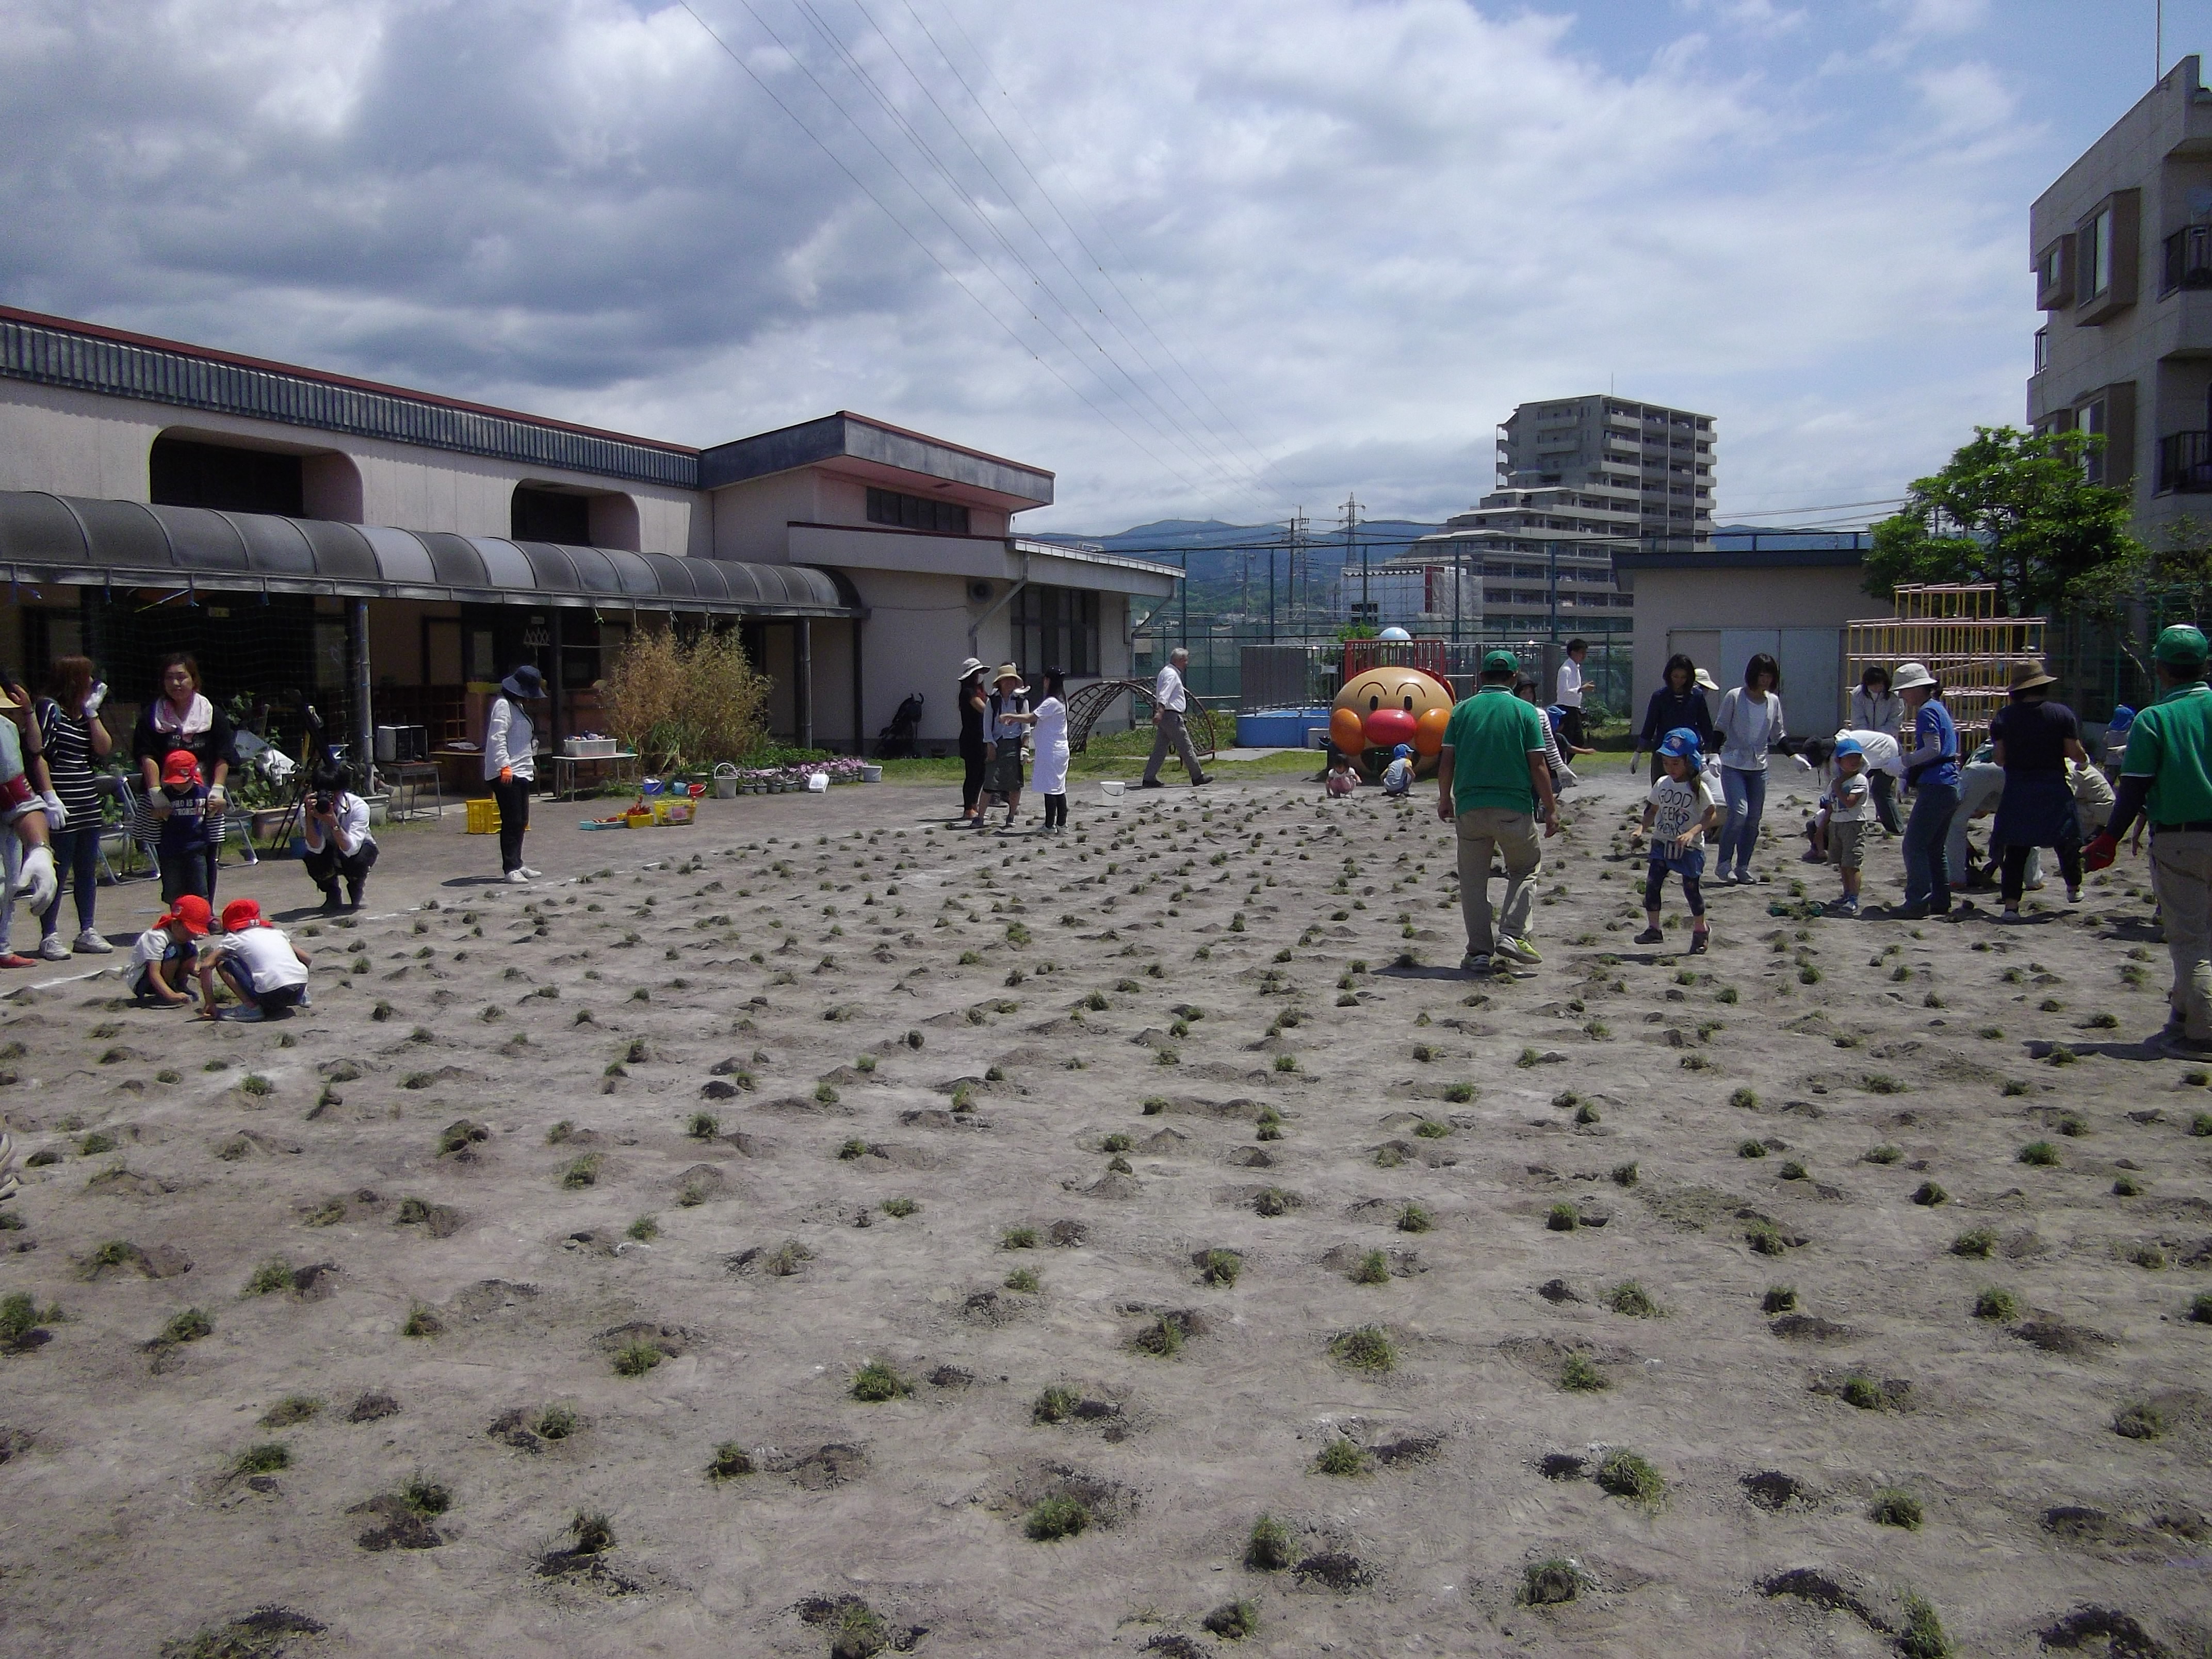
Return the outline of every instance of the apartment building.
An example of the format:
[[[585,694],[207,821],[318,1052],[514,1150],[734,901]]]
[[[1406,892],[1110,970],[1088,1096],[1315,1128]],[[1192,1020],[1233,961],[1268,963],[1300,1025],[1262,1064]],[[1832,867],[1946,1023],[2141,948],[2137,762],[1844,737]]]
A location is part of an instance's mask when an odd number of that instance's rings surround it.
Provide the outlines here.
[[[2212,516],[2212,99],[2201,83],[2199,57],[2185,57],[2035,200],[2030,214],[2030,250],[2038,307],[2046,319],[2035,334],[2027,416],[2035,431],[2081,430],[2102,434],[2106,445],[2088,463],[2092,477],[2132,491],[2135,533],[2156,539],[2183,520]]]
[[[1560,487],[1604,498],[1610,514],[1633,508],[1635,539],[1646,545],[1703,546],[1711,541],[1717,483],[1717,438],[1713,416],[1601,394],[1522,404],[1498,430],[1498,482],[1503,487],[1523,489]]]
[[[1522,631],[1547,629],[1555,615],[1570,629],[1628,610],[1633,597],[1616,588],[1614,556],[1635,546],[1639,510],[1636,493],[1607,488],[1514,488],[1495,490],[1467,513],[1450,517],[1440,531],[1418,539],[1408,552],[1372,571],[1387,575],[1395,585],[1383,591],[1407,604],[1418,594],[1424,608],[1419,613],[1404,610],[1380,619],[1432,629],[1443,625]]]

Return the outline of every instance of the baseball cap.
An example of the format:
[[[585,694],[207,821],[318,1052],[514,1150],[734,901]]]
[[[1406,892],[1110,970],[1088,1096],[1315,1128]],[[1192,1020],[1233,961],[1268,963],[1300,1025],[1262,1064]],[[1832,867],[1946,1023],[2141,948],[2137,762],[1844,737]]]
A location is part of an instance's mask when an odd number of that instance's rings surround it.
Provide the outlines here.
[[[198,758],[189,750],[179,749],[170,751],[164,759],[161,780],[164,785],[176,786],[200,782]]]
[[[1517,657],[1512,652],[1500,648],[1489,651],[1483,656],[1481,672],[1485,674],[1518,672],[1520,666]]]
[[[194,937],[204,936],[210,931],[211,912],[208,900],[195,895],[183,895],[177,899],[167,912],[160,916],[155,924],[155,929],[164,929],[174,924],[182,924],[189,934]]]
[[[2108,725],[2108,730],[2112,731],[2124,730],[2130,726],[2136,716],[2136,712],[2132,707],[2123,704],[2115,708]]]
[[[1401,760],[1410,758],[1413,751],[1411,746],[1402,743],[1395,746],[1393,752],[1394,758]]]
[[[222,915],[222,923],[224,933],[234,933],[268,925],[262,915],[257,902],[250,899],[238,899],[227,904]]]
[[[1838,757],[1847,755],[1864,755],[1864,745],[1854,737],[1837,739],[1833,753]]]
[[[2208,655],[2208,644],[2204,635],[2194,626],[2178,624],[2165,628],[2157,637],[2153,648],[2154,659],[2162,664],[2181,665],[2204,663]]]
[[[1668,757],[1694,757],[1701,752],[1701,745],[1698,735],[1692,728],[1677,727],[1668,732],[1660,741],[1656,750],[1660,756]]]

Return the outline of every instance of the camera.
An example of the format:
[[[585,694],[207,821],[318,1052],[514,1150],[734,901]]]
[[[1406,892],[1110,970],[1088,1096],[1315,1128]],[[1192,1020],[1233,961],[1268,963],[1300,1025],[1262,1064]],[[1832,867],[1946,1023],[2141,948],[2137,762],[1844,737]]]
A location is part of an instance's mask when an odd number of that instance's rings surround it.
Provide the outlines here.
[[[327,815],[333,811],[334,798],[331,793],[319,792],[309,795],[307,804],[310,811],[318,815]]]

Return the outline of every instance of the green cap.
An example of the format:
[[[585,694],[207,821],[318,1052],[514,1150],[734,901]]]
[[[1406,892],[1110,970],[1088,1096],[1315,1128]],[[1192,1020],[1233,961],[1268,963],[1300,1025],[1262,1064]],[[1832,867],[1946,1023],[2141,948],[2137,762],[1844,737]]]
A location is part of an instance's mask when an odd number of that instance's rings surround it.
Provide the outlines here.
[[[2172,665],[2203,664],[2209,653],[2205,635],[2193,625],[2172,625],[2161,630],[2154,643],[2152,654],[2157,662]]]
[[[1520,665],[1517,658],[1512,652],[1500,648],[1487,652],[1482,660],[1482,672],[1486,674],[1497,673],[1517,673]]]

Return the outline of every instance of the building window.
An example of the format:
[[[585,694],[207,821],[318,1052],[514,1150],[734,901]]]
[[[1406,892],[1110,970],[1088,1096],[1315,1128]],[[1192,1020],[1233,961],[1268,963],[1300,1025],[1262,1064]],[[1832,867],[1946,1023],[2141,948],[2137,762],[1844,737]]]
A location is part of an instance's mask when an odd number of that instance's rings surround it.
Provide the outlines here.
[[[1058,667],[1072,677],[1092,677],[1099,672],[1099,634],[1097,596],[1095,592],[1035,585],[1023,588],[1015,597],[1012,624],[1016,659],[1033,678],[1046,667]]]
[[[156,504],[299,517],[303,514],[303,472],[301,455],[228,447],[164,435],[155,438],[149,449],[149,499]]]
[[[2101,398],[2082,406],[2077,412],[2077,428],[2086,434],[2109,435],[2107,404]],[[2106,482],[2106,456],[2101,446],[2085,452],[2083,459],[2084,477],[2089,483],[2101,484]]]
[[[2050,358],[2050,337],[2048,326],[2036,330],[2033,338],[2033,373],[2039,374],[2048,368]]]
[[[510,537],[514,540],[583,546],[592,545],[589,498],[585,495],[518,485],[512,494]]]
[[[2078,234],[2081,286],[2080,302],[2085,303],[2105,294],[2111,286],[2112,270],[2112,211],[2107,208],[2099,212]]]
[[[866,514],[868,522],[913,529],[964,535],[969,534],[969,510],[967,506],[873,488],[866,489]]]

